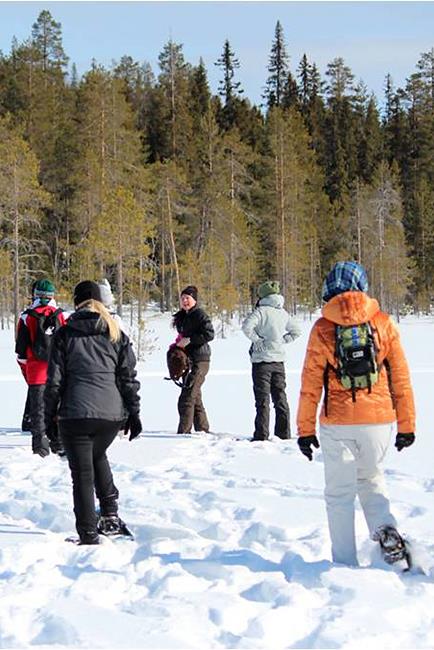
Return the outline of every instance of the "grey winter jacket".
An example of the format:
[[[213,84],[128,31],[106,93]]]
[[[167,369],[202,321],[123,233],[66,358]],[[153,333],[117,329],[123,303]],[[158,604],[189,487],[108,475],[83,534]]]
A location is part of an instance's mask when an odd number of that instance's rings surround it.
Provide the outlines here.
[[[251,350],[251,363],[268,362],[285,362],[285,345],[300,336],[301,331],[298,325],[292,321],[284,308],[284,297],[279,294],[271,294],[260,300],[257,307],[244,321],[242,325],[243,332],[253,343]]]
[[[140,410],[139,383],[136,377],[136,360],[128,337],[122,332],[120,342],[112,343],[105,328],[99,326],[99,315],[82,308],[71,316],[66,325],[57,331],[53,338],[48,367],[48,376],[44,398],[47,427],[56,415],[61,419],[100,419],[114,421],[123,421],[128,414],[138,415]]]

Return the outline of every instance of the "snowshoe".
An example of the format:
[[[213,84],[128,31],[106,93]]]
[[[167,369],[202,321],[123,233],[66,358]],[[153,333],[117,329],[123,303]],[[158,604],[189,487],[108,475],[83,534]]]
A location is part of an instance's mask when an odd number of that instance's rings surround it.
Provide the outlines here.
[[[379,541],[381,552],[383,558],[386,563],[391,565],[403,560],[407,563],[407,570],[410,570],[412,566],[411,557],[406,542],[395,528],[389,525],[386,525],[379,528],[373,536],[374,541]]]
[[[134,538],[133,534],[124,522],[116,515],[109,516],[100,516],[98,521],[97,528],[98,532],[102,535],[113,538],[118,537],[124,537],[132,540]]]

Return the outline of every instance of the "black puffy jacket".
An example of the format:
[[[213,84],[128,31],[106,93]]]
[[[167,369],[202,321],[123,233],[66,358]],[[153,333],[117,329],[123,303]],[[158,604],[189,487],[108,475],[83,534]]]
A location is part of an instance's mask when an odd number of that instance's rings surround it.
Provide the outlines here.
[[[210,317],[200,308],[195,306],[188,311],[182,310],[178,311],[173,317],[173,321],[177,331],[185,337],[190,338],[190,343],[185,349],[189,357],[194,361],[210,361],[211,350],[207,342],[214,340],[214,329]]]
[[[136,377],[136,360],[129,338],[122,332],[119,342],[111,342],[104,322],[99,321],[99,314],[82,308],[72,315],[65,326],[56,332],[51,349],[48,368],[48,376],[45,393],[45,419],[48,426],[56,415],[61,419],[101,419],[121,422],[129,414],[139,414],[140,406],[140,398],[138,393],[140,385]]]

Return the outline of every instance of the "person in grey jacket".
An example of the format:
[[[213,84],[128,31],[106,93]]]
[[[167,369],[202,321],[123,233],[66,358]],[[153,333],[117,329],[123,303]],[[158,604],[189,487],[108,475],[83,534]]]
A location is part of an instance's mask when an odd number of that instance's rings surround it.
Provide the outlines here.
[[[75,287],[74,296],[75,312],[64,326],[54,335],[48,366],[48,376],[44,397],[45,403],[46,434],[51,442],[55,442],[58,434],[65,450],[72,476],[74,509],[80,544],[99,544],[99,533],[109,535],[121,532],[125,524],[118,516],[118,491],[114,482],[106,451],[121,428],[130,433],[130,441],[141,433],[139,385],[135,371],[136,360],[129,340],[102,304],[99,286],[94,281],[82,281]],[[98,520],[95,508],[94,489],[100,504],[100,516]]]
[[[267,440],[269,436],[269,425],[270,393],[275,410],[275,424],[274,435],[282,439],[287,439],[291,438],[290,427],[290,414],[286,395],[285,366],[285,345],[296,339],[302,333],[296,323],[292,321],[284,308],[284,299],[280,292],[280,287],[278,281],[267,281],[260,285],[258,292],[259,299],[254,310],[244,321],[242,325],[243,332],[252,342],[250,353],[252,364],[252,375],[256,409],[255,428],[253,440]]]

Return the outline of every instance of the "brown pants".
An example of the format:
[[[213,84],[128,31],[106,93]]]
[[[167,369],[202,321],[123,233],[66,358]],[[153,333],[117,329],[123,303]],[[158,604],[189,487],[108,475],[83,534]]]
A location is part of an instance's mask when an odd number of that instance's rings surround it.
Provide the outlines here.
[[[210,361],[199,361],[193,363],[185,384],[181,392],[178,402],[178,410],[180,418],[178,428],[178,433],[190,433],[193,426],[196,431],[209,431],[209,424],[206,412],[202,401],[201,388],[204,382],[209,369]]]

